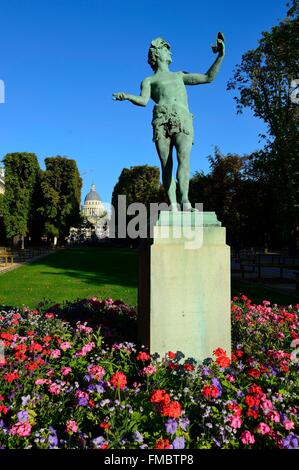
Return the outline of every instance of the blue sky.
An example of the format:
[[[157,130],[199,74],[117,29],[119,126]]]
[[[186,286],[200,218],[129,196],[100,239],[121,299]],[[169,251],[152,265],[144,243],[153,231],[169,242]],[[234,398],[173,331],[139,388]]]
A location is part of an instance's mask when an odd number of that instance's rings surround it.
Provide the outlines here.
[[[62,155],[76,159],[84,183],[82,193],[83,198],[94,180],[103,202],[110,202],[113,188],[123,167],[145,164],[160,166],[152,139],[151,119],[152,103],[146,108],[137,107],[128,102],[116,102],[111,99],[112,92],[121,91],[138,94],[141,80],[152,73],[147,61],[147,53],[150,42],[154,37],[163,36],[172,46],[172,70],[186,70],[192,72],[206,72],[215,58],[210,47],[219,31],[223,31],[226,37],[227,53],[218,76],[212,84],[188,88],[190,111],[194,114],[195,140],[191,156],[191,172],[198,170],[208,171],[207,157],[216,145],[225,153],[229,152],[243,154],[261,147],[258,136],[265,126],[248,111],[241,116],[237,115],[232,93],[226,91],[226,85],[243,53],[256,47],[262,31],[268,30],[286,15],[286,0],[252,0],[248,3],[237,0],[188,1],[168,0],[135,1],[103,0],[0,0],[1,29],[0,79],[5,82],[6,102],[0,105],[0,159],[8,152],[27,151],[36,153],[43,169],[46,156]]]

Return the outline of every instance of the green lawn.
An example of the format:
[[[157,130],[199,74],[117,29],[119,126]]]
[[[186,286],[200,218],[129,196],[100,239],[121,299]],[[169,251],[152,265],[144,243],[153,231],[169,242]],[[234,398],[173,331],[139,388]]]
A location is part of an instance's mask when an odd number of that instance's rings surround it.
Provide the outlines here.
[[[0,305],[22,306],[23,304],[34,307],[45,298],[55,303],[60,303],[64,301],[93,296],[105,298],[121,299],[132,306],[137,304],[137,261],[136,251],[109,247],[100,247],[98,248],[78,248],[62,250],[41,259],[0,276]]]
[[[132,306],[137,304],[138,255],[135,251],[127,249],[106,247],[94,248],[79,248],[62,250],[25,266],[4,274],[0,276],[0,305],[23,306],[35,307],[41,301],[46,299],[54,303],[60,303],[64,301],[93,296],[104,298],[110,297],[114,299],[121,299]],[[264,299],[283,305],[296,304],[296,297],[291,295],[277,293],[262,287],[240,281],[232,281],[232,296],[243,292],[256,303],[260,303]]]

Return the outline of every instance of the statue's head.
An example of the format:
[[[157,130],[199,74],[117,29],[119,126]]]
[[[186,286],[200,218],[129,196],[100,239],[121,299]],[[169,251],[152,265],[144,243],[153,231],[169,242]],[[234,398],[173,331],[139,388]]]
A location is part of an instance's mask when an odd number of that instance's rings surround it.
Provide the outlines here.
[[[170,44],[162,38],[160,37],[159,37],[151,41],[151,44],[148,53],[148,62],[151,67],[154,71],[156,71],[158,58],[159,58],[162,51],[166,49],[168,52],[166,61],[171,64],[170,45]]]

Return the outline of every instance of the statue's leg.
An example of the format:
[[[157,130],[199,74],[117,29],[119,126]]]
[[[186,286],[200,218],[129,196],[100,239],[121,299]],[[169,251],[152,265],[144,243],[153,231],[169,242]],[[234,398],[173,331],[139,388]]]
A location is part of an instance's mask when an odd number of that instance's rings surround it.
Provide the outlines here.
[[[173,152],[173,145],[170,137],[165,137],[161,135],[155,142],[156,148],[161,162],[162,172],[162,179],[163,185],[169,199],[170,203],[174,210],[177,206],[176,193],[176,184],[174,179],[172,175],[173,163],[172,150]]]
[[[184,134],[183,131],[175,136],[175,146],[177,151],[178,165],[177,172],[177,176],[179,195],[179,202],[181,205],[182,209],[191,210],[191,204],[188,198],[189,185],[190,171],[190,154],[192,146],[193,140],[192,136]]]

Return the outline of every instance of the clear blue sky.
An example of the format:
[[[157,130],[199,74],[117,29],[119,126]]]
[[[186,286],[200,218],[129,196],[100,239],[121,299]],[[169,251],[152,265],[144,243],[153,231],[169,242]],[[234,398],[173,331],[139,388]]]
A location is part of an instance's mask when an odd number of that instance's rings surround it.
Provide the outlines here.
[[[112,189],[123,167],[145,164],[159,165],[152,138],[151,120],[152,102],[145,108],[136,107],[128,102],[116,102],[111,99],[112,92],[121,91],[138,94],[141,80],[152,73],[146,59],[150,40],[161,35],[171,43],[173,57],[172,70],[186,70],[192,72],[206,72],[214,59],[210,46],[214,42],[218,30],[226,34],[227,54],[217,78],[212,84],[188,88],[190,109],[194,113],[195,139],[191,157],[191,171],[208,170],[207,156],[212,153],[215,144],[223,151],[243,154],[261,147],[258,135],[264,128],[263,123],[247,112],[237,117],[232,93],[226,91],[226,84],[243,53],[256,46],[262,30],[268,30],[286,15],[286,0],[251,0],[247,2],[236,0],[187,1],[171,0],[126,0],[0,0],[1,28],[0,79],[4,80],[6,88],[6,103],[0,105],[0,159],[8,152],[27,151],[36,153],[43,169],[46,156],[64,155],[76,160],[84,182],[82,197],[86,194],[93,179],[103,202],[110,202]]]

